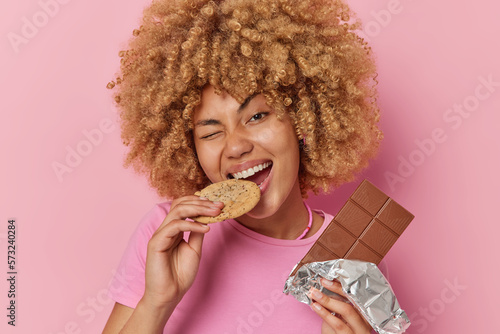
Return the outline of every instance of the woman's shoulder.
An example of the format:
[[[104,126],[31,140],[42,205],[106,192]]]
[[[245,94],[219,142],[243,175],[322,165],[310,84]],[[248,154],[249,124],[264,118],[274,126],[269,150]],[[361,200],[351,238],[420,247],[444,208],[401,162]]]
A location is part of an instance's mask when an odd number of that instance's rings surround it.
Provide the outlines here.
[[[170,210],[171,202],[167,200],[167,202],[156,203],[142,218],[139,223],[137,227],[136,234],[139,234],[150,237],[158,228],[160,226]]]

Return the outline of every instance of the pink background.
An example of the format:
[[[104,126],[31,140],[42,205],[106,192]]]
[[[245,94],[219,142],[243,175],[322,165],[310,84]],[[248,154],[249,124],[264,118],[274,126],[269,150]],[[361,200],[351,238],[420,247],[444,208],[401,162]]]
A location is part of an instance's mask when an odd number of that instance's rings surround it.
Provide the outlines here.
[[[57,7],[40,5],[56,0],[25,0],[0,4],[0,91],[0,155],[0,333],[96,333],[101,331],[112,305],[106,294],[109,281],[136,223],[159,199],[143,179],[122,168],[123,148],[120,141],[116,114],[106,85],[118,68],[118,53],[137,25],[145,1],[64,1]],[[377,55],[379,67],[381,122],[385,137],[380,156],[360,179],[343,187],[333,194],[309,199],[313,205],[335,213],[362,178],[366,177],[415,214],[415,220],[391,251],[384,263],[400,302],[414,322],[408,333],[477,333],[494,331],[500,294],[497,283],[499,245],[498,236],[499,176],[500,84],[499,5],[490,0],[463,1],[351,0],[351,4],[365,23],[365,31]],[[17,245],[18,276],[17,327],[7,326],[6,238],[8,218],[15,218],[18,224]],[[24,29],[28,38],[15,47],[8,39],[14,34],[21,35],[25,20],[39,24],[38,31]],[[81,160],[66,160],[70,150],[82,151]],[[57,177],[53,164],[67,165],[67,170]],[[453,110],[454,105],[464,105],[465,117]],[[93,134],[93,144],[85,137]]]

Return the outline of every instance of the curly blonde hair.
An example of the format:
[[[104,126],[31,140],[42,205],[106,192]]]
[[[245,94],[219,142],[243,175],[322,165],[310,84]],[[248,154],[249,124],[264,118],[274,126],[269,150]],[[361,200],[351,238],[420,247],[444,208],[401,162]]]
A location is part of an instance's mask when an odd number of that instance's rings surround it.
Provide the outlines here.
[[[147,174],[152,187],[156,188],[160,196],[174,198],[195,192],[210,183],[199,164],[193,140],[193,111],[199,103],[202,89],[208,84],[213,85],[217,93],[225,91],[241,103],[247,97],[254,94],[264,94],[267,103],[281,115],[288,112],[294,124],[301,149],[299,178],[303,197],[310,189],[315,193],[325,191],[351,180],[375,155],[383,134],[378,128],[379,112],[376,102],[376,68],[370,47],[355,33],[360,25],[347,5],[341,0],[320,1],[280,0],[237,0],[217,1],[195,0],[157,0],[145,9],[141,27],[134,31],[128,50],[120,52],[122,72],[107,87],[116,89],[114,96],[120,110],[122,139],[130,149],[124,163],[125,167],[132,165],[137,172]]]

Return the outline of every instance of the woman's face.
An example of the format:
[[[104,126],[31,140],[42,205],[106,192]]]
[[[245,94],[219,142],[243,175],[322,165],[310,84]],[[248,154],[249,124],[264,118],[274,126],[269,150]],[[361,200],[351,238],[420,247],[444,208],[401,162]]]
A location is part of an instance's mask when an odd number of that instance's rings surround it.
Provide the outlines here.
[[[277,119],[276,112],[265,103],[265,97],[261,95],[250,96],[241,105],[227,93],[216,95],[212,86],[207,86],[202,93],[201,103],[194,112],[194,139],[196,150],[200,164],[208,178],[214,183],[220,181],[232,178],[241,178],[252,181],[258,184],[261,190],[261,199],[259,203],[248,215],[255,218],[265,218],[276,213],[289,198],[292,192],[300,192],[298,176],[300,153],[294,127],[288,115],[284,115],[281,120]]]

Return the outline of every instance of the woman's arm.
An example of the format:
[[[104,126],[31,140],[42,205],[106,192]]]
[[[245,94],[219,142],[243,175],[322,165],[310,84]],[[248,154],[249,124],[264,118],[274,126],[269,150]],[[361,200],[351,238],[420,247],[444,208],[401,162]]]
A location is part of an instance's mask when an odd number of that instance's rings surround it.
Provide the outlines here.
[[[104,334],[119,333],[120,331],[125,325],[131,316],[134,311],[134,309],[119,303],[115,303],[115,304],[102,333]]]
[[[154,307],[148,307],[147,303],[141,300],[135,309],[123,305],[119,303],[115,303],[114,307],[103,331],[103,334],[112,334],[119,333],[123,334],[130,333],[162,333],[166,323],[169,317],[175,308],[175,305],[161,309]]]

